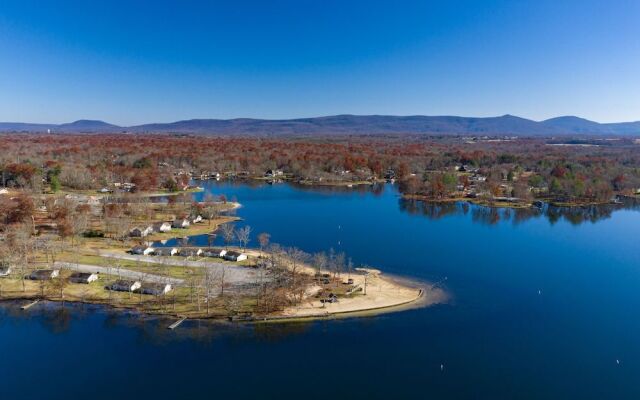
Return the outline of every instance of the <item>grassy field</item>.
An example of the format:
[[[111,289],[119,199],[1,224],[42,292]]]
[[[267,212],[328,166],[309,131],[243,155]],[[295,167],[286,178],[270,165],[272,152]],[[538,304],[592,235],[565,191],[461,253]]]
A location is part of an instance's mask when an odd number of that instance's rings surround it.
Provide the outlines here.
[[[38,281],[24,280],[24,291],[23,281],[17,278],[0,278],[0,291],[2,300],[12,300],[21,299],[25,300],[25,304],[34,299],[42,299],[56,301],[80,302],[106,305],[119,308],[127,308],[151,314],[182,316],[193,318],[220,318],[230,315],[229,296],[215,298],[210,300],[208,312],[205,298],[189,287],[177,287],[166,295],[162,296],[147,295],[129,292],[119,292],[107,290],[105,286],[116,280],[115,276],[100,274],[98,280],[89,284],[68,283],[64,287],[61,295],[60,288],[55,282],[65,281],[72,272],[67,270],[62,270],[59,277],[54,281]],[[240,297],[233,308],[233,312],[250,312],[255,304],[255,300],[248,297]]]
[[[143,239],[149,241],[169,240],[176,237],[200,235],[210,233],[218,229],[218,227],[222,224],[239,220],[239,217],[224,216],[210,222],[206,220],[200,223],[195,224],[191,224],[188,228],[182,229],[181,228],[173,229],[169,232],[163,233],[154,233]]]
[[[188,279],[202,275],[202,269],[192,267],[167,265],[159,263],[150,263],[128,260],[116,259],[103,257],[96,255],[91,255],[83,254],[77,255],[66,253],[60,256],[58,260],[67,262],[100,266],[108,267],[109,266],[114,267],[118,266],[121,268],[136,271],[147,274],[162,275],[180,279]]]

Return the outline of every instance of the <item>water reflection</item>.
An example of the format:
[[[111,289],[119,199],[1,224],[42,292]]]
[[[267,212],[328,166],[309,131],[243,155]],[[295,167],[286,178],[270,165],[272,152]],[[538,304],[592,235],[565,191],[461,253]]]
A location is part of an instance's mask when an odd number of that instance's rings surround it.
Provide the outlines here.
[[[48,302],[41,302],[25,311],[20,308],[25,302],[11,301],[2,301],[0,304],[0,316],[2,321],[11,321],[13,322],[29,320],[35,320],[39,322],[41,326],[51,333],[56,334],[66,333],[70,329],[71,323],[73,318],[79,319],[81,316],[80,312],[76,317],[71,309],[74,306],[68,303]]]
[[[56,334],[68,333],[78,322],[89,323],[99,326],[105,331],[116,331],[124,329],[135,333],[137,342],[141,344],[164,345],[179,341],[197,342],[201,344],[210,344],[222,338],[236,340],[258,340],[268,342],[278,342],[307,331],[313,327],[314,322],[244,324],[215,320],[198,319],[186,321],[173,331],[167,328],[176,318],[149,315],[130,310],[112,308],[107,306],[77,303],[41,302],[28,310],[22,310],[23,301],[1,301],[0,306],[0,324],[5,323],[18,324],[35,322],[49,333]]]
[[[518,224],[534,218],[545,218],[552,224],[564,219],[573,225],[577,225],[587,222],[593,223],[610,218],[613,213],[618,210],[640,210],[640,200],[632,198],[619,198],[617,204],[590,205],[571,207],[556,206],[548,204],[543,204],[539,207],[515,208],[500,208],[477,205],[467,202],[430,202],[400,198],[399,203],[400,210],[409,214],[423,216],[433,220],[437,220],[445,217],[454,216],[470,215],[473,222],[488,225],[494,225],[500,222],[510,222],[514,224]]]

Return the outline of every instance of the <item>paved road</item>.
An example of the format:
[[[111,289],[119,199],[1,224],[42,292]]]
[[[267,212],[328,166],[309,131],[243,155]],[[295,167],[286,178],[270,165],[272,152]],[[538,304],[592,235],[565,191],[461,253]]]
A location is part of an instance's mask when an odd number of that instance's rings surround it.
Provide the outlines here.
[[[116,252],[104,251],[100,251],[99,255],[103,257],[142,262],[168,265],[173,266],[185,266],[197,268],[208,268],[219,273],[224,267],[225,275],[225,282],[230,285],[245,285],[254,283],[259,279],[258,271],[252,268],[232,265],[225,263],[214,261],[192,261],[180,256],[168,257],[149,256],[125,254]],[[268,279],[267,275],[264,279]]]
[[[123,278],[138,280],[155,283],[169,283],[173,285],[181,285],[184,283],[184,279],[173,278],[160,275],[150,274],[122,268],[118,269],[93,265],[62,262],[58,261],[54,264],[56,267],[68,269],[80,272],[108,274],[113,275],[119,275]]]

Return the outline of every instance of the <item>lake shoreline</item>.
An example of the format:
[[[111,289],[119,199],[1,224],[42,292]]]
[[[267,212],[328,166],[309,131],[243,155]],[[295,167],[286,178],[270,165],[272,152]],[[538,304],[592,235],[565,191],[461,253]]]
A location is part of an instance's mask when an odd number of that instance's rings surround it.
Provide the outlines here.
[[[134,305],[115,304],[97,300],[85,299],[80,299],[72,297],[63,299],[35,294],[16,295],[0,298],[0,304],[15,304],[18,308],[28,304],[18,304],[22,302],[45,302],[57,304],[71,303],[72,304],[98,306],[117,311],[134,312],[141,315],[191,320],[222,321],[228,321],[236,323],[281,323],[301,321],[309,321],[344,318],[374,317],[379,315],[404,311],[417,308],[428,307],[446,303],[451,295],[443,289],[437,288],[428,282],[413,281],[408,278],[386,277],[381,277],[382,273],[378,271],[375,279],[389,286],[394,290],[410,290],[416,294],[408,298],[400,296],[380,303],[366,304],[371,302],[362,295],[357,296],[361,301],[357,302],[357,306],[330,308],[323,312],[305,312],[309,308],[293,307],[271,315],[246,317],[213,315],[209,317],[203,316],[190,317],[168,311],[158,311],[146,310]],[[372,284],[369,290],[374,290],[380,286]],[[409,284],[401,285],[398,280]],[[295,313],[294,309],[302,310]],[[28,308],[22,311],[27,312]]]

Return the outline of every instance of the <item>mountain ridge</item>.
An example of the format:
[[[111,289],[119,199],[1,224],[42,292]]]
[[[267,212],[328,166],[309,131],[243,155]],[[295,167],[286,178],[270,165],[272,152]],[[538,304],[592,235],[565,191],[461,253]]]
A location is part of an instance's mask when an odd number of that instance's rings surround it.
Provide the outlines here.
[[[589,135],[625,135],[640,136],[640,121],[613,123],[601,123],[574,116],[562,116],[540,121],[536,121],[508,114],[494,117],[477,117],[412,115],[406,116],[341,114],[328,116],[287,119],[266,119],[244,118],[222,119],[191,119],[165,123],[151,123],[124,127],[97,120],[84,119],[62,124],[45,124],[14,122],[0,122],[0,132],[59,133],[182,133],[224,135],[303,135],[336,134],[414,134],[437,135],[496,135],[539,136],[580,134]]]

